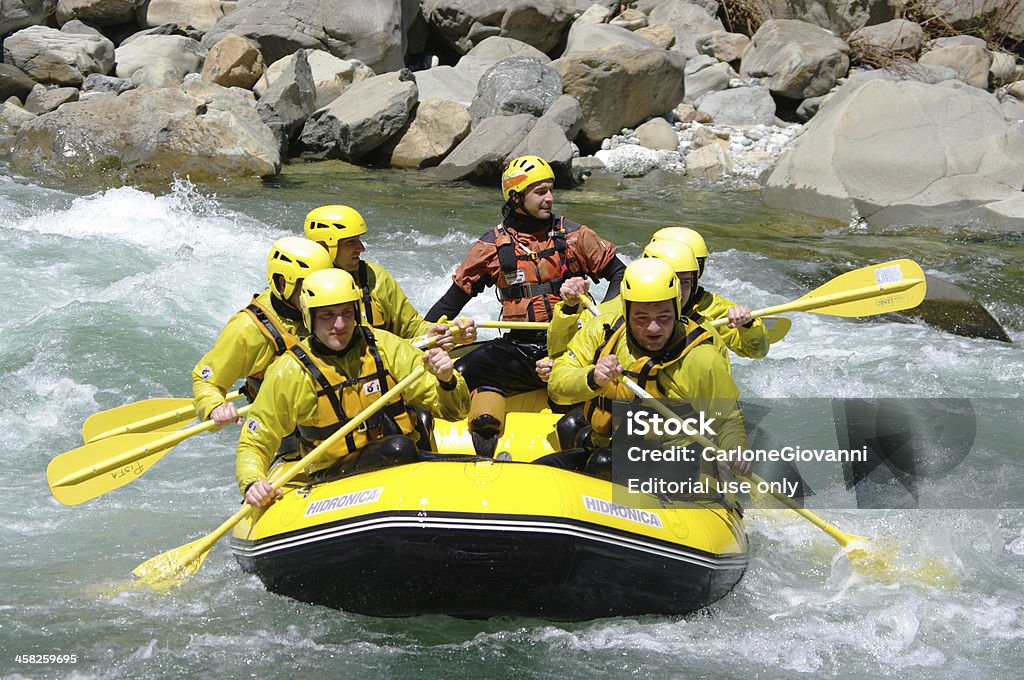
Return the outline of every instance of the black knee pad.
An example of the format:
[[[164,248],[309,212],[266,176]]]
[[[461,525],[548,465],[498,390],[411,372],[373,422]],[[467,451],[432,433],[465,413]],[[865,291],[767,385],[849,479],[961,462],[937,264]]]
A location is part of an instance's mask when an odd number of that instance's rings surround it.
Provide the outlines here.
[[[408,437],[401,435],[393,435],[371,442],[359,452],[355,470],[361,472],[412,463],[419,461],[419,454],[416,444]]]
[[[434,435],[434,418],[432,414],[428,409],[419,407],[413,407],[416,417],[415,429],[419,436],[417,444],[419,449],[428,451],[437,452],[437,447]]]
[[[576,447],[576,437],[580,430],[587,426],[587,422],[581,407],[567,413],[556,422],[556,430],[560,448],[564,450]]]
[[[590,436],[593,434],[593,428],[588,425],[586,425],[578,431],[572,444],[572,447],[585,449],[592,452],[595,448]]]
[[[593,476],[611,481],[612,477],[612,453],[610,447],[604,447],[594,451],[588,459],[584,469],[584,473]]]

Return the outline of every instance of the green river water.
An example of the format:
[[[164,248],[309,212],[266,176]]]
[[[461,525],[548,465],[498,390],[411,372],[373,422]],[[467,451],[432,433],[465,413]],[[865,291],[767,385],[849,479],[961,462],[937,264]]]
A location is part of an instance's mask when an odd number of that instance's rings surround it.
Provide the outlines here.
[[[186,585],[166,593],[133,586],[128,574],[141,561],[210,532],[237,509],[233,447],[236,430],[193,438],[178,446],[140,480],[81,506],[63,507],[48,492],[44,472],[49,459],[81,444],[80,424],[95,411],[144,398],[190,395],[190,371],[226,321],[263,283],[266,250],[277,236],[300,233],[304,213],[322,203],[347,203],[360,210],[369,224],[366,258],[387,265],[422,312],[449,286],[449,276],[473,240],[498,219],[498,189],[433,184],[420,173],[366,170],[341,164],[293,165],[276,181],[193,186],[183,181],[156,187],[58,187],[6,174],[0,178],[0,283],[7,299],[0,324],[0,458],[4,468],[0,521],[0,677],[149,678],[163,677],[530,678],[1018,678],[1024,659],[1024,516],[1019,499],[1024,426],[1018,413],[1003,415],[994,423],[1007,447],[979,439],[992,506],[969,510],[821,510],[840,527],[897,545],[907,569],[934,559],[958,575],[960,583],[944,589],[907,579],[882,583],[854,572],[831,539],[789,512],[748,512],[751,563],[745,577],[729,596],[692,617],[623,617],[571,624],[527,619],[460,620],[443,617],[380,619],[309,606],[267,592],[256,578],[241,572],[223,541]],[[765,208],[758,192],[694,186],[651,178],[625,184],[603,179],[556,195],[556,211],[592,226],[631,260],[656,228],[677,223],[699,229],[711,247],[706,287],[758,308],[796,298],[844,270],[907,256],[970,293],[1002,323],[1016,344],[966,338],[897,318],[864,321],[796,314],[791,334],[762,361],[735,360],[733,373],[744,394],[753,397],[951,397],[1020,399],[1024,382],[1024,238],[979,225],[944,224],[876,230]],[[496,318],[498,303],[485,293],[467,307],[476,318]],[[76,655],[74,663],[27,663],[17,655]],[[951,476],[946,488],[982,482]]]

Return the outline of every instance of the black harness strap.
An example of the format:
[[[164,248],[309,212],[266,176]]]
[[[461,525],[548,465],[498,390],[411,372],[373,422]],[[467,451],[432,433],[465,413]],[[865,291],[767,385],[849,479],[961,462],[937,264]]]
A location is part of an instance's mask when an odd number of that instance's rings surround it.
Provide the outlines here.
[[[267,330],[273,339],[275,346],[275,356],[280,356],[288,349],[288,345],[285,339],[278,329],[261,308],[251,303],[246,307]]]
[[[363,308],[366,316],[365,323],[373,327],[378,321],[374,317],[371,295],[371,284],[368,265],[365,261],[360,260],[358,272],[358,283],[362,292],[362,298]]]
[[[340,393],[340,386],[335,387],[316,365],[301,346],[294,346],[291,351],[311,374],[320,388],[317,392],[317,397],[326,396],[330,402],[335,413],[339,420],[338,424],[330,427],[319,428],[299,425],[298,429],[300,438],[307,447],[315,447],[315,440],[323,441],[349,421],[341,404]],[[346,443],[350,450],[355,450],[354,436],[350,433],[346,438]]]

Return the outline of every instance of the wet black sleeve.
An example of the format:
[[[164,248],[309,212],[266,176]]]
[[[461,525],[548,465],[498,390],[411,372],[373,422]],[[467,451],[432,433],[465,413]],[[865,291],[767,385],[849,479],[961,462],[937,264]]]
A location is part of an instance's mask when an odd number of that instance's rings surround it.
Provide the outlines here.
[[[423,318],[429,322],[435,322],[442,316],[447,316],[448,320],[456,318],[472,297],[464,292],[459,286],[453,283],[448,290],[431,308]]]
[[[609,285],[605,296],[602,302],[610,300],[618,296],[620,292],[620,286],[626,267],[626,266],[616,255],[612,261],[600,272],[599,277],[609,281]]]

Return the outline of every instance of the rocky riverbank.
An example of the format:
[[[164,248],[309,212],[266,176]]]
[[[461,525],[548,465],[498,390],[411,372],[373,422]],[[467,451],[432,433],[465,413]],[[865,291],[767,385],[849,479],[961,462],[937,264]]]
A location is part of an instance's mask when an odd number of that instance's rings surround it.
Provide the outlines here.
[[[1019,54],[1003,49],[1024,37],[1024,3],[924,2],[928,10],[912,15],[887,0],[873,0],[866,8],[828,0],[799,3],[642,0],[627,3],[568,0],[522,3],[505,0],[367,0],[336,3],[308,0],[13,0],[0,6],[4,62],[0,67],[0,130],[17,171],[55,177],[108,173],[114,182],[152,181],[186,173],[195,179],[274,175],[285,161],[335,158],[367,166],[416,168],[448,180],[494,183],[505,160],[529,152],[549,158],[562,182],[581,181],[595,172],[637,176],[658,168],[702,181],[764,188],[767,201],[779,207],[874,225],[975,218],[995,227],[1024,230],[1024,73]],[[954,33],[985,25],[992,42]]]

